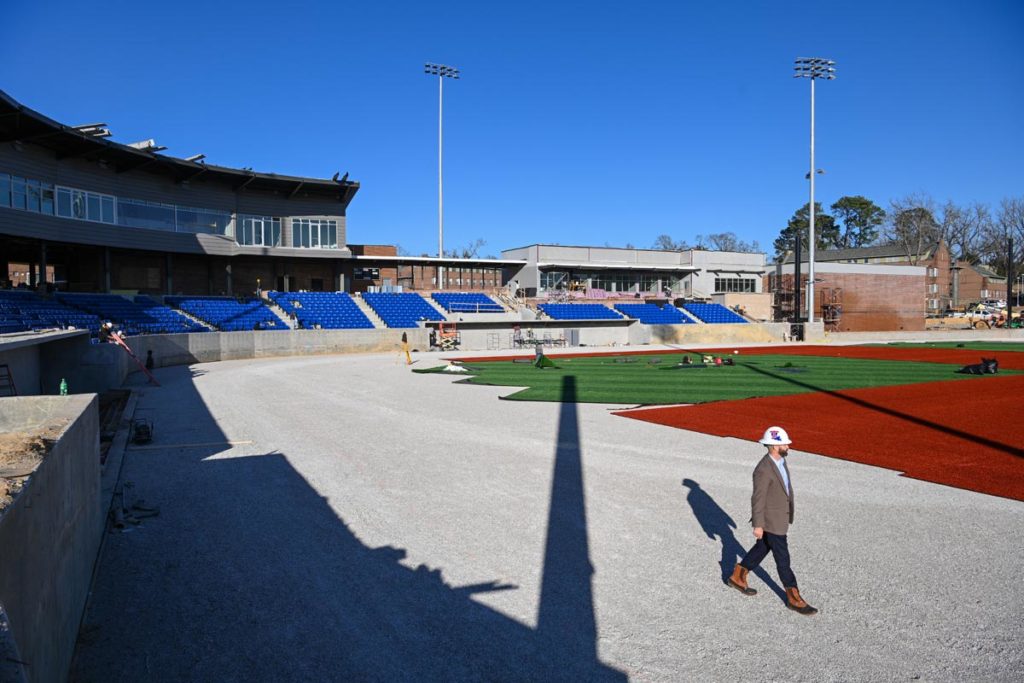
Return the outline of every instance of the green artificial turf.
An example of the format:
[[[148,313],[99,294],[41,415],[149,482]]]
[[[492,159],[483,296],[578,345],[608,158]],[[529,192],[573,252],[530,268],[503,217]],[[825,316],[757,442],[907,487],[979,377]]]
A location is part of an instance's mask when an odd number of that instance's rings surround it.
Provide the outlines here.
[[[886,346],[897,346],[911,348],[939,348],[948,349],[961,348],[969,350],[990,351],[1024,352],[1024,342],[1006,342],[979,341],[975,342],[891,342],[883,345]]]
[[[462,382],[527,388],[506,398],[517,400],[588,402],[622,404],[661,404],[694,403],[780,395],[960,379],[981,379],[985,377],[956,374],[956,367],[946,364],[785,355],[733,356],[736,366],[715,366],[675,369],[683,354],[668,354],[660,356],[641,356],[554,358],[557,368],[537,369],[532,364],[507,361],[474,362],[463,364],[470,374]],[[565,377],[572,377],[572,395],[565,395]],[[699,355],[691,353],[691,360],[700,361]],[[433,368],[425,372],[437,372],[442,368]]]

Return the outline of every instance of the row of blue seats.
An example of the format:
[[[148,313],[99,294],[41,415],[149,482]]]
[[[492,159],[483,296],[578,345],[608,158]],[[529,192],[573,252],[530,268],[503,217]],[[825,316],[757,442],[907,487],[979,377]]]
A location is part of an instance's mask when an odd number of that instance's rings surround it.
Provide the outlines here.
[[[258,299],[245,299],[241,300],[225,297],[189,297],[175,296],[165,298],[165,302],[186,312],[202,321],[223,331],[272,330],[285,330],[289,328],[283,324],[277,316]]]
[[[539,308],[552,319],[561,320],[586,320],[609,319],[622,319],[621,315],[614,310],[602,304],[540,304]]]
[[[0,322],[7,331],[26,331],[53,328],[68,328],[87,329],[93,334],[97,334],[101,325],[98,317],[67,306],[57,300],[45,298],[27,290],[0,290]]]
[[[208,329],[176,311],[159,304],[150,297],[142,295],[130,300],[120,295],[106,294],[81,294],[61,293],[54,296],[63,303],[113,322],[127,335],[173,333],[206,332]]]
[[[636,319],[645,324],[693,324],[693,320],[688,317],[679,310],[673,306],[667,305],[660,307],[654,304],[646,303],[642,304],[616,304],[615,309],[628,317]]]
[[[342,329],[370,329],[374,326],[350,295],[344,292],[283,292],[271,291],[267,295],[287,313],[293,316],[302,328]]]
[[[367,292],[362,295],[367,304],[377,313],[389,328],[416,328],[420,321],[441,321],[445,320],[444,316],[420,295],[416,293],[375,293]]]
[[[505,309],[499,304],[485,294],[478,292],[439,292],[432,295],[433,299],[444,309],[450,313],[455,312],[504,313]]]
[[[712,303],[690,303],[684,305],[684,309],[696,317],[703,322],[711,324],[732,323],[748,323],[746,319],[720,304]]]

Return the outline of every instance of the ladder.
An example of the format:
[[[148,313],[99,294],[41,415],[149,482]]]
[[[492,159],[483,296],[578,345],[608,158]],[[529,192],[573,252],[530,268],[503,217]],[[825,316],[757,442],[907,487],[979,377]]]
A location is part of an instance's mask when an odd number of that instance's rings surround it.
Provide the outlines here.
[[[149,379],[149,381],[157,386],[161,386],[157,380],[145,365],[134,353],[124,340],[119,334],[112,332],[110,335],[110,340],[122,347],[145,374]]]
[[[0,364],[0,396],[18,396],[13,377],[7,364]]]

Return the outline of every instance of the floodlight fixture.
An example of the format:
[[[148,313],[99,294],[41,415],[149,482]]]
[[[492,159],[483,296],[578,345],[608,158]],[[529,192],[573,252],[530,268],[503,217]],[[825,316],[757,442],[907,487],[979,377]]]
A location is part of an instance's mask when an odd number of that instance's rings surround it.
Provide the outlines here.
[[[454,67],[442,64],[426,63],[424,66],[424,73],[431,75],[436,75],[440,77],[446,77],[456,79],[460,79],[460,70]]]

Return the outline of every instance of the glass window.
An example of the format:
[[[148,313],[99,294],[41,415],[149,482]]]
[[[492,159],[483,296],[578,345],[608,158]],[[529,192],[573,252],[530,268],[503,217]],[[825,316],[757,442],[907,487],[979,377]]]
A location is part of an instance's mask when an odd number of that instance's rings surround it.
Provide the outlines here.
[[[11,198],[10,194],[11,190],[11,180],[9,175],[5,174],[0,174],[0,207],[11,207]]]
[[[27,203],[26,210],[39,213],[41,200],[40,191],[40,182],[36,180],[26,180],[27,198]]]
[[[27,202],[27,190],[24,178],[12,176],[12,208],[25,210]]]
[[[715,293],[738,292],[742,292],[751,293],[756,292],[756,281],[751,278],[715,278]]]
[[[105,195],[101,197],[101,219],[103,223],[115,224],[115,206],[114,197]]]
[[[231,214],[208,209],[196,208],[176,207],[176,230],[180,232],[220,234],[226,234],[231,220]]]
[[[52,215],[54,214],[54,189],[52,185],[44,185],[41,188],[41,205],[40,209],[43,214]]]
[[[118,198],[117,203],[116,216],[118,224],[130,227],[175,231],[175,206]]]
[[[57,188],[57,215],[62,217],[71,218],[72,216],[72,209],[71,190],[68,188]]]
[[[91,221],[101,222],[102,218],[101,203],[101,199],[99,195],[92,193],[87,193],[87,218]]]
[[[311,227],[309,232],[310,236],[310,242],[309,246],[316,248],[320,246],[320,226],[318,221],[310,221]]]
[[[330,221],[328,231],[328,241],[326,245],[330,248],[337,248],[337,225],[335,221]]]

